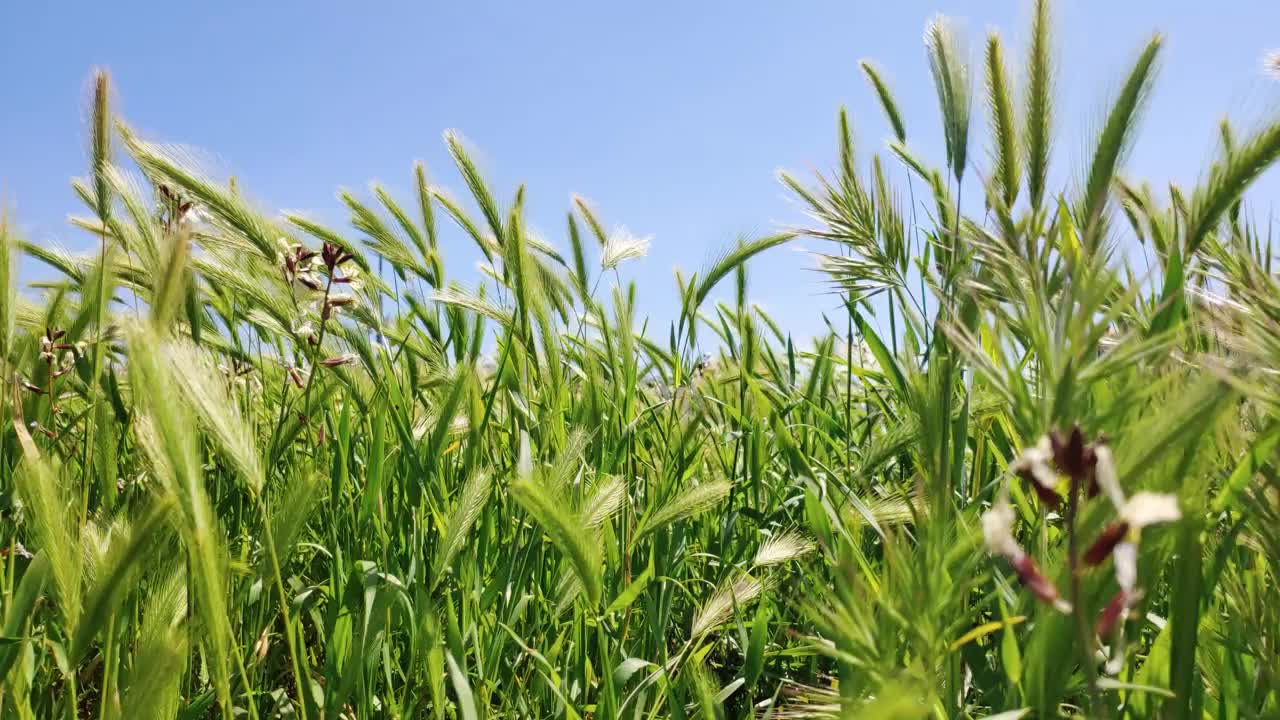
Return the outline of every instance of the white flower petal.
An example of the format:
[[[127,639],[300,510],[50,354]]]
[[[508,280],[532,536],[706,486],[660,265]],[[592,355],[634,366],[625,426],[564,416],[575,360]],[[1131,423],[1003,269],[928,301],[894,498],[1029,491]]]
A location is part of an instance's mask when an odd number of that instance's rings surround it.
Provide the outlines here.
[[[1148,492],[1141,492],[1136,494],[1125,503],[1121,514],[1124,520],[1133,528],[1139,530],[1149,525],[1175,521],[1179,519],[1181,515],[1176,496],[1168,494]]]
[[[1013,467],[1014,471],[1029,473],[1036,483],[1048,489],[1054,489],[1058,485],[1059,477],[1057,473],[1051,465],[1053,456],[1051,443],[1046,435],[1033,447],[1024,448],[1018,459],[1014,463]]]
[[[1100,488],[1107,496],[1118,510],[1122,510],[1127,504],[1122,490],[1119,483],[1114,461],[1109,446],[1100,443],[1095,448],[1096,463],[1095,468],[1095,478]]]
[[[985,544],[991,554],[1013,559],[1021,556],[1023,552],[1013,536],[1012,529],[1015,516],[1013,509],[1006,499],[1002,497],[993,505],[992,509],[984,513],[981,518]]]
[[[1113,559],[1117,583],[1124,592],[1128,593],[1133,592],[1137,581],[1137,546],[1131,542],[1121,542],[1113,549]]]

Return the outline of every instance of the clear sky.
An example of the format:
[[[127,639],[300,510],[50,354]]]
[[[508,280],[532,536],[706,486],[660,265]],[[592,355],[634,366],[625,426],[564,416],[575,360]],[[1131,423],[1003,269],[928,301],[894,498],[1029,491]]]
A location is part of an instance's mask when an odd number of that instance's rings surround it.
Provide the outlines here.
[[[998,28],[1010,46],[1010,61],[1021,66],[1030,3],[1016,0],[896,2],[861,0],[798,2],[484,2],[446,3],[213,2],[5,3],[0,12],[0,189],[29,239],[84,249],[89,240],[65,223],[67,213],[79,210],[67,179],[85,172],[87,78],[96,64],[113,71],[119,111],[149,138],[190,144],[204,150],[264,208],[303,209],[336,226],[346,226],[334,192],[343,186],[365,193],[371,179],[405,194],[413,160],[424,160],[436,180],[464,195],[440,136],[455,127],[479,150],[483,169],[503,199],[526,182],[531,222],[552,242],[567,249],[563,218],[573,191],[593,200],[605,221],[654,238],[650,254],[628,272],[640,282],[641,313],[666,323],[675,305],[673,266],[693,272],[740,233],[761,233],[802,219],[774,177],[776,169],[827,169],[834,161],[834,117],[840,103],[850,108],[863,157],[882,148],[888,127],[856,67],[869,56],[886,69],[905,115],[910,144],[941,165],[941,130],[921,39],[926,20],[936,11],[964,20],[976,66],[986,29]],[[1280,3],[1270,0],[1132,2],[1124,0],[1058,2],[1059,130],[1053,172],[1062,180],[1077,177],[1108,100],[1145,39],[1156,29],[1168,36],[1159,81],[1127,169],[1132,177],[1192,184],[1214,151],[1217,121],[1228,113],[1247,129],[1280,111],[1280,84],[1260,72],[1263,52],[1280,46]],[[833,307],[805,254],[783,247],[751,264],[751,295],[801,338],[821,330],[820,310]],[[455,273],[468,273],[477,256],[469,241],[452,231],[444,237],[446,261]],[[1255,211],[1264,221],[1280,186],[1273,174],[1255,192]],[[985,122],[976,113],[971,158],[985,166]]]

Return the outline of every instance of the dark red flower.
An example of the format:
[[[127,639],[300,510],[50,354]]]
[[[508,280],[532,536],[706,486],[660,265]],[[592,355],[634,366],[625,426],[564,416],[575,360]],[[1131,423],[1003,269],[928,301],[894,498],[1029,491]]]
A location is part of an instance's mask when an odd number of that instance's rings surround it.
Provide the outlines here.
[[[1086,551],[1083,558],[1086,565],[1095,566],[1106,560],[1111,554],[1116,545],[1125,537],[1129,530],[1129,525],[1122,521],[1113,524],[1104,529],[1097,539]]]
[[[1061,610],[1068,608],[1069,604],[1062,600],[1054,584],[1042,574],[1035,562],[1029,555],[1024,554],[1011,562],[1021,581],[1038,599]]]
[[[1119,620],[1123,617],[1127,609],[1126,592],[1122,590],[1116,593],[1099,615],[1096,625],[1096,633],[1101,637],[1109,636]]]

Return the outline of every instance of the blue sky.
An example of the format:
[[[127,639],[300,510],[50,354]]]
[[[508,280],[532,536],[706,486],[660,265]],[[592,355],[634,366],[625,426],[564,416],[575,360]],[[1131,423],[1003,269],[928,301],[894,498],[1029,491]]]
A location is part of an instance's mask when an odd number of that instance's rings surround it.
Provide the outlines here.
[[[776,169],[827,169],[834,161],[834,116],[840,103],[849,106],[863,158],[882,148],[888,129],[856,66],[860,58],[873,58],[886,70],[905,114],[910,144],[940,164],[943,143],[921,39],[927,18],[937,11],[962,19],[976,60],[987,28],[999,28],[1020,66],[1029,10],[1027,2],[574,2],[359,3],[13,3],[0,13],[0,187],[27,238],[82,249],[89,241],[64,222],[77,207],[67,179],[84,173],[86,81],[95,64],[113,71],[119,111],[149,138],[190,144],[207,152],[212,166],[233,175],[262,208],[302,209],[335,226],[346,227],[334,192],[343,186],[364,193],[371,179],[404,194],[413,160],[425,160],[435,180],[461,193],[462,185],[448,161],[440,133],[455,127],[478,149],[483,169],[504,199],[526,182],[530,220],[554,243],[566,248],[564,217],[573,191],[591,198],[605,221],[654,238],[650,255],[628,271],[640,284],[641,313],[665,324],[675,304],[673,266],[695,271],[740,233],[764,233],[802,218],[775,179]],[[1134,2],[1082,0],[1058,3],[1059,119],[1054,172],[1060,182],[1077,177],[1107,101],[1151,31],[1167,35],[1159,81],[1127,169],[1132,177],[1192,184],[1213,153],[1217,121],[1228,113],[1247,129],[1280,111],[1280,84],[1262,76],[1260,57],[1280,44],[1280,4],[1270,0]],[[750,295],[799,337],[821,331],[820,310],[834,307],[804,254],[783,247],[752,263]],[[455,274],[470,278],[477,253],[460,234],[444,236],[446,262]],[[1272,175],[1255,192],[1255,212],[1264,220],[1280,185]],[[971,158],[985,166],[985,125],[976,114]]]

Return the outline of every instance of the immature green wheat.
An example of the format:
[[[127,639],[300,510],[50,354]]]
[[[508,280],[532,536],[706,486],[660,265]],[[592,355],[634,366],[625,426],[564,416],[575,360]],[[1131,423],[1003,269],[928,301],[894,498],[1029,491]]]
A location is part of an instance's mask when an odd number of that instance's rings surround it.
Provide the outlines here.
[[[954,24],[940,17],[924,33],[947,151],[939,166],[918,154],[883,69],[860,63],[893,134],[886,153],[859,154],[847,112],[838,113],[835,171],[811,182],[784,173],[812,225],[737,242],[696,274],[676,274],[680,313],[665,329],[646,324],[639,292],[611,270],[645,256],[650,240],[607,228],[603,212],[575,195],[566,214],[567,254],[527,227],[523,186],[506,195],[486,181],[458,132],[444,137],[469,199],[458,200],[415,165],[411,197],[341,192],[352,227],[332,228],[296,213],[264,213],[240,185],[205,176],[182,150],[145,139],[112,112],[108,74],[94,74],[89,176],[72,184],[87,209],[71,223],[93,235],[96,251],[83,257],[18,238],[9,211],[0,207],[0,672],[0,718],[580,718],[1015,717],[1254,718],[1280,715],[1280,381],[1280,292],[1269,237],[1242,205],[1248,186],[1280,157],[1280,119],[1242,136],[1224,121],[1221,151],[1195,188],[1170,187],[1167,199],[1123,173],[1164,44],[1157,34],[1140,49],[1072,183],[1054,191],[1049,163],[1056,124],[1054,26],[1048,0],[1035,0],[1028,47],[1015,53],[992,31],[976,69]],[[749,299],[749,260],[800,235],[821,240],[820,268],[843,309],[812,342],[793,336]],[[452,221],[485,255],[482,282],[469,286],[447,272],[437,230]],[[58,279],[17,289],[17,252],[51,267]]]

